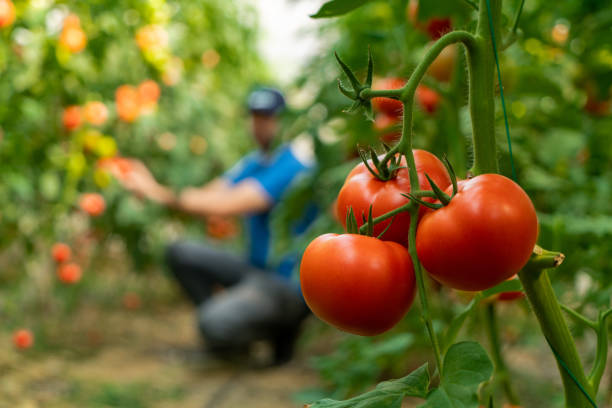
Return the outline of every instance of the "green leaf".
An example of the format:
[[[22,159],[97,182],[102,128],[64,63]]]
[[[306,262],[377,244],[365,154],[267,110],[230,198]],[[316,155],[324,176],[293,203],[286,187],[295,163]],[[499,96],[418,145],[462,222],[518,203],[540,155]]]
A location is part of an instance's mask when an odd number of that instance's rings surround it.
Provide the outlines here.
[[[347,13],[367,3],[372,0],[333,0],[326,3],[313,15],[311,15],[311,18],[326,18],[339,16]]]
[[[491,377],[493,370],[493,366],[484,348],[476,342],[461,342],[452,345],[444,357],[443,368],[443,373],[439,387],[429,394],[426,402],[419,407],[422,408],[465,408],[478,406],[478,399],[477,392],[480,384]]]
[[[442,350],[446,351],[447,349],[454,341],[466,320],[471,315],[477,310],[476,307],[480,302],[482,296],[478,295],[474,297],[464,310],[453,318],[443,338]]]
[[[426,397],[430,379],[429,380],[428,366],[425,364],[403,378],[382,382],[373,390],[344,401],[339,401],[331,399],[323,399],[312,404],[310,408],[400,408],[402,400],[408,396],[423,398]]]

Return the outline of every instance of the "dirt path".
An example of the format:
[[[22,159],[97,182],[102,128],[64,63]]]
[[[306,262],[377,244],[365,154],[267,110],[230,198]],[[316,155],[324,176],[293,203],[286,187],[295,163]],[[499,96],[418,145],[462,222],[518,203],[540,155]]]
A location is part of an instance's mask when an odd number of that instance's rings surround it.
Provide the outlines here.
[[[93,315],[87,320],[100,323],[85,334],[88,343],[98,344],[95,352],[78,355],[66,350],[36,354],[18,353],[11,347],[9,338],[0,339],[4,351],[0,351],[0,408],[111,407],[140,408],[223,408],[246,407],[253,408],[302,407],[294,398],[294,394],[302,389],[316,385],[316,375],[308,369],[300,357],[285,366],[265,369],[250,369],[208,359],[198,352],[198,338],[193,324],[191,311],[187,306],[150,315],[142,313],[114,313],[97,321]]]

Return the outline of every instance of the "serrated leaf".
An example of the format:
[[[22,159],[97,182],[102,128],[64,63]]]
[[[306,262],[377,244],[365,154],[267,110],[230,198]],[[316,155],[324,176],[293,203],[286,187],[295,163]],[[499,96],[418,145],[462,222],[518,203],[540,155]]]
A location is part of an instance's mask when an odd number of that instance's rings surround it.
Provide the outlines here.
[[[326,18],[339,16],[347,13],[371,1],[372,0],[333,0],[326,3],[314,14],[309,17],[314,18]]]
[[[477,393],[479,385],[490,378],[493,372],[493,366],[484,348],[476,342],[459,342],[450,347],[444,358],[443,367],[443,373],[439,387],[429,394],[425,403],[418,408],[465,408],[478,406],[478,397]]]
[[[403,399],[408,396],[426,398],[430,380],[427,363],[420,367],[408,375],[399,379],[382,382],[373,390],[347,400],[341,401],[330,399],[324,399],[316,402],[309,407],[312,408],[399,408]]]

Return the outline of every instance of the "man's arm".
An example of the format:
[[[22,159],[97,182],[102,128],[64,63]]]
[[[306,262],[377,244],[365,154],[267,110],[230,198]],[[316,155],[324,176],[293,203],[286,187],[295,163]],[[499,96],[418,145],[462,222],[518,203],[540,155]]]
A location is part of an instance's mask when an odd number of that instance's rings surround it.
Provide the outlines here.
[[[205,188],[190,188],[182,191],[178,198],[176,207],[182,210],[193,214],[204,215],[216,215],[225,216],[240,215],[250,213],[262,212],[271,208],[271,200],[261,187],[257,181],[248,178],[233,186],[220,178],[215,189]]]
[[[261,187],[258,182],[252,179],[247,179],[235,185],[230,185],[226,180],[218,178],[199,188],[188,188],[177,195],[169,188],[158,183],[143,163],[132,159],[129,173],[119,178],[124,187],[137,195],[176,209],[194,214],[206,216],[211,215],[228,216],[265,211],[271,207],[271,199]]]

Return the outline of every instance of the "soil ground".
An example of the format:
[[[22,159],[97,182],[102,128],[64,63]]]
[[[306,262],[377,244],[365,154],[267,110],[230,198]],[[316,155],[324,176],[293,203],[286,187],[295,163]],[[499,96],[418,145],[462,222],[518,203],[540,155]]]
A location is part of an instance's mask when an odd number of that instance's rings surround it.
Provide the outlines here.
[[[3,345],[0,349],[0,408],[112,407],[139,408],[223,408],[246,407],[253,408],[300,407],[304,405],[295,400],[295,393],[317,384],[317,377],[300,356],[290,363],[280,367],[257,369],[211,359],[202,354],[193,322],[192,309],[185,305],[151,315],[139,312],[110,314],[99,320],[92,320],[95,316],[89,316],[89,321],[97,321],[98,325],[86,334],[88,343],[100,343],[97,352],[80,355],[62,351],[33,355],[17,352],[10,344],[10,338],[0,339]]]

